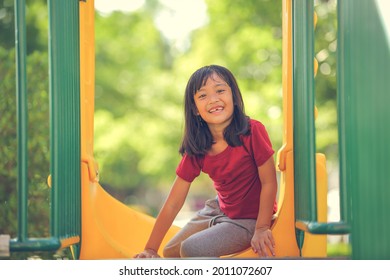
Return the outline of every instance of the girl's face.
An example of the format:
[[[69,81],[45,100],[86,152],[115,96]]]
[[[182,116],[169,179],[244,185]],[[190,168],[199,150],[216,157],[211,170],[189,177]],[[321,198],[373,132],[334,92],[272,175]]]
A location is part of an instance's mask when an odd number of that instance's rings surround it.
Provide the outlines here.
[[[234,105],[232,93],[231,89],[227,83],[224,80],[214,73],[207,80],[204,86],[203,86],[195,93],[194,98],[195,103],[197,110],[197,112],[208,125],[210,128],[216,126],[224,128],[228,126],[231,122],[234,110]]]

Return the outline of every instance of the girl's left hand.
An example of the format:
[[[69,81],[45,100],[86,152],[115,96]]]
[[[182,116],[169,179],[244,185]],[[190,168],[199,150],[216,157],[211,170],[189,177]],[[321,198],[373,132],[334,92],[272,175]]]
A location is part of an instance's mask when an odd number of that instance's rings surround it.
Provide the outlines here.
[[[133,258],[160,258],[160,257],[156,251],[157,250],[149,249],[145,249],[144,251],[134,256]]]
[[[269,256],[268,252],[270,252],[272,256],[275,256],[275,249],[274,251],[275,244],[274,239],[272,233],[272,231],[268,228],[264,229],[260,228],[256,229],[253,237],[251,241],[251,245],[254,252],[256,253],[261,257],[267,257]]]

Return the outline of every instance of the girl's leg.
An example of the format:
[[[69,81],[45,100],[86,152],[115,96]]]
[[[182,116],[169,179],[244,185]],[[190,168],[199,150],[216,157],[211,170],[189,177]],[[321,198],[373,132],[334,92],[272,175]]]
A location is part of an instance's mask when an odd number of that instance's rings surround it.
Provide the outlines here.
[[[172,239],[168,242],[163,251],[163,256],[167,258],[180,258],[180,248],[183,241],[192,235],[200,231],[204,230],[208,228],[213,217],[217,216],[222,214],[219,208],[218,203],[215,199],[211,199],[206,201],[204,208],[198,212],[196,216],[187,223]]]
[[[250,247],[252,237],[255,226],[256,220],[247,220],[242,223],[222,222],[202,231],[192,235],[182,242],[180,253],[181,257],[218,257],[238,252],[246,249]]]
[[[207,228],[209,223],[209,220],[203,219],[197,219],[197,217],[195,217],[182,228],[166,245],[164,248],[163,252],[163,256],[166,258],[180,258],[180,248],[183,240],[187,239],[190,236],[194,234]]]

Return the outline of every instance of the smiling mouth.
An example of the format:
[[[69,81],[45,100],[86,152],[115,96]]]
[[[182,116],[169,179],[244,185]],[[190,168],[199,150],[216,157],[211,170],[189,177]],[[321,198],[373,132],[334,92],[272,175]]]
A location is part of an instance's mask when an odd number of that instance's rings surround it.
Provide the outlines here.
[[[222,111],[224,108],[222,107],[215,107],[217,108],[213,108],[209,110],[209,113],[213,113]]]

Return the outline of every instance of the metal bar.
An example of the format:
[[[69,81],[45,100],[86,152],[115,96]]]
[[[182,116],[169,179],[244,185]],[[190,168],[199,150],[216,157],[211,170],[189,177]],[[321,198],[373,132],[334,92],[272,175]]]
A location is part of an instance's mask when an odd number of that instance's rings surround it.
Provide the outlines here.
[[[297,229],[314,234],[330,234],[339,235],[346,234],[350,233],[350,227],[347,223],[341,222],[320,223],[311,221],[307,221],[297,220],[295,225]]]
[[[18,142],[17,146],[18,162],[17,166],[18,178],[17,186],[18,188],[18,240],[22,241],[26,240],[28,232],[27,221],[28,209],[27,211],[28,189],[28,128],[27,95],[26,53],[26,34],[25,11],[25,0],[15,0],[15,37],[16,59],[16,91],[17,113],[17,124]]]
[[[58,156],[56,152],[57,150],[57,144],[59,136],[57,132],[54,128],[57,121],[57,113],[59,109],[58,106],[59,102],[57,101],[58,97],[56,94],[53,94],[55,90],[56,79],[58,79],[54,66],[57,62],[56,49],[56,45],[55,43],[57,34],[55,32],[56,28],[55,24],[54,1],[48,1],[49,27],[49,40],[48,44],[49,48],[48,50],[49,54],[49,66],[50,78],[49,82],[50,102],[50,138],[51,162],[50,171],[52,178],[52,184],[51,201],[52,205],[51,210],[51,236],[58,236],[58,219],[55,217],[58,217],[58,197],[56,194],[58,190],[57,179],[57,175],[56,171],[59,170],[58,165],[58,160],[55,160]]]
[[[347,36],[343,28],[342,28],[345,24],[346,19],[344,15],[348,11],[344,11],[344,5],[340,2],[338,5],[338,24],[339,26],[337,42],[338,46],[337,77],[338,82],[337,84],[338,88],[337,103],[338,101],[337,112],[339,125],[338,126],[339,155],[340,169],[340,182],[339,186],[340,204],[340,217],[342,221],[350,222],[350,215],[348,211],[350,210],[350,201],[348,201],[347,185],[348,185],[347,179],[348,177],[347,172],[348,168],[347,159],[347,153],[350,148],[346,142],[346,134],[350,135],[351,134],[348,130],[347,123],[351,123],[348,119],[351,115],[349,106],[347,106],[347,97],[345,93],[347,88],[351,86],[346,84],[347,82],[345,75],[351,71],[349,64],[345,63],[346,59],[344,49],[350,49],[349,40],[346,40]]]
[[[27,239],[21,242],[22,241],[12,240],[10,242],[10,247],[11,251],[15,252],[20,251],[18,252],[33,251],[53,251],[57,250],[61,247],[61,243],[59,239],[55,238],[35,238],[37,239],[30,238],[32,239]]]

